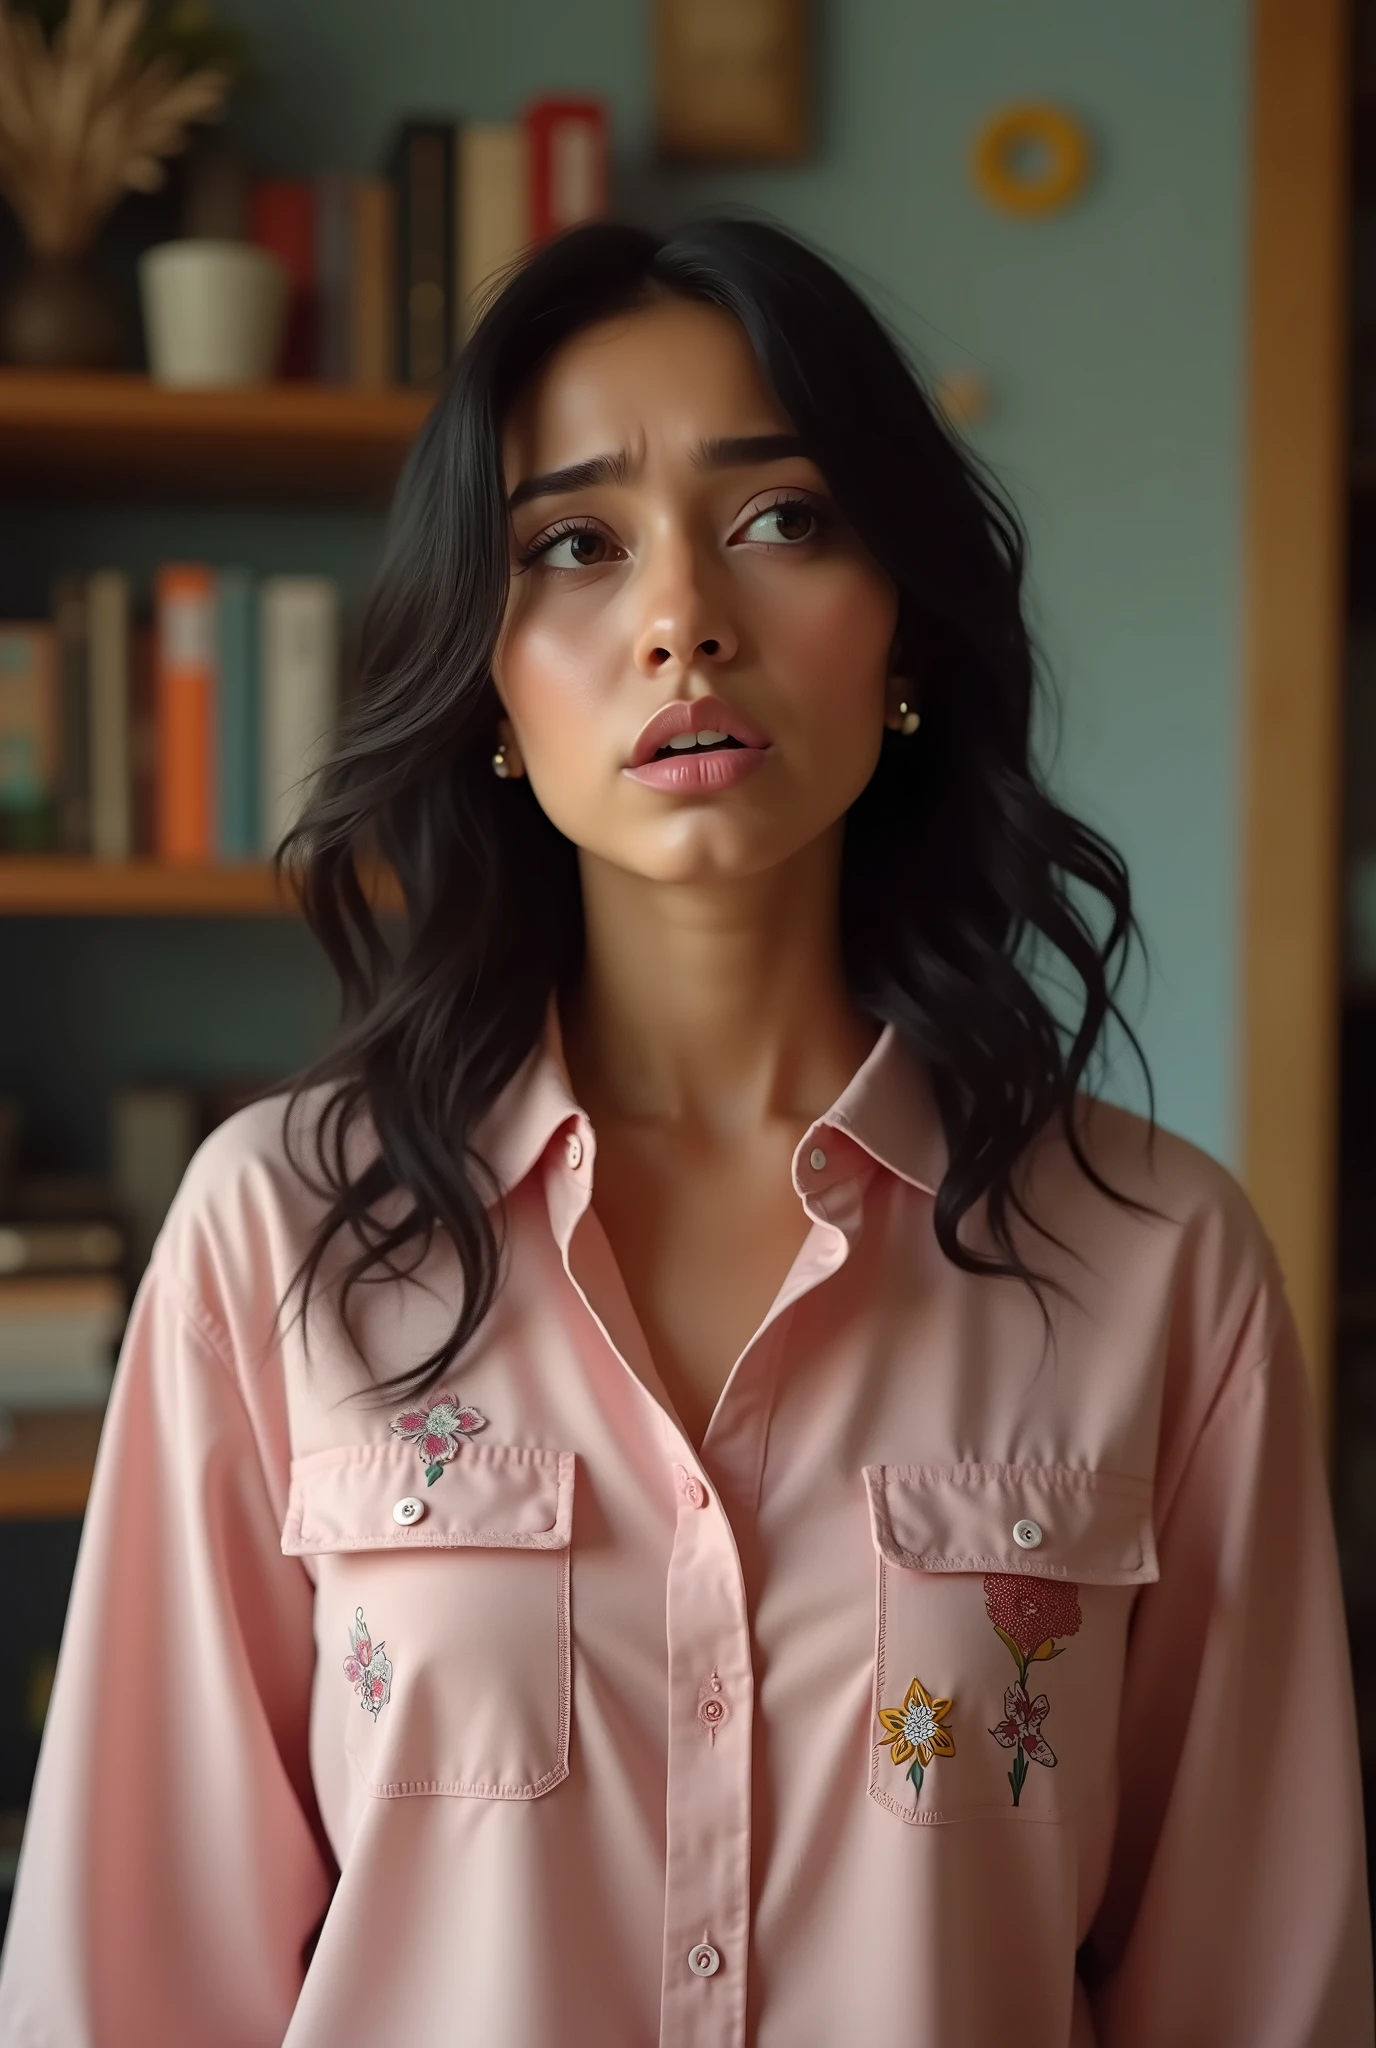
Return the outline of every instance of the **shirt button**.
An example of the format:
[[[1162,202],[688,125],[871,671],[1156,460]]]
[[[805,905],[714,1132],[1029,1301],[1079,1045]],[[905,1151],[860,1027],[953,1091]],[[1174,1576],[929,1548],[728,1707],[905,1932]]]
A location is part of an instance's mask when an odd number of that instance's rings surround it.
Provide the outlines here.
[[[706,1503],[707,1497],[706,1490],[702,1483],[682,1465],[677,1465],[675,1469],[680,1495],[687,1505],[696,1508],[702,1508]]]
[[[695,1976],[707,1977],[716,1973],[720,1966],[721,1959],[717,1950],[711,1944],[704,1942],[692,1948],[688,1955],[688,1967]]]
[[[809,1164],[814,1171],[819,1172],[823,1171],[827,1165],[827,1154],[821,1147],[813,1147],[809,1154]]]
[[[583,1147],[581,1139],[576,1132],[571,1132],[566,1136],[565,1147],[567,1164],[570,1169],[576,1171],[582,1162],[583,1154]]]
[[[729,1709],[725,1701],[713,1694],[703,1697],[699,1702],[697,1712],[701,1724],[710,1731],[720,1727],[728,1717]]]
[[[1041,1544],[1043,1536],[1042,1528],[1035,1520],[1023,1519],[1014,1524],[1013,1534],[1015,1542],[1022,1548],[1035,1548]]]
[[[426,1505],[419,1497],[409,1496],[396,1501],[392,1511],[394,1522],[403,1525],[408,1525],[419,1521],[426,1513]]]

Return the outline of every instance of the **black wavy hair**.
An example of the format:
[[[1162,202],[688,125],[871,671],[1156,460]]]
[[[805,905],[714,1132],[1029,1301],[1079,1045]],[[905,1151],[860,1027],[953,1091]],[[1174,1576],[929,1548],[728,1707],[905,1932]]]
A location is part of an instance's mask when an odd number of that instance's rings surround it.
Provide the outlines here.
[[[877,769],[845,820],[839,937],[851,998],[862,1012],[893,1025],[929,1070],[950,1154],[934,1207],[935,1234],[946,1257],[968,1271],[1038,1282],[1014,1240],[1015,1217],[1050,1235],[1020,1201],[1014,1168],[1038,1132],[1057,1122],[1082,1172],[1114,1200],[1081,1145],[1074,1100],[1111,1018],[1134,1040],[1114,1000],[1135,928],[1125,865],[1111,845],[1049,797],[1030,758],[1037,667],[1021,607],[1026,545],[1016,512],[943,422],[900,347],[862,298],[822,257],[775,225],[718,218],[659,235],[621,224],[585,225],[544,247],[503,285],[458,358],[405,464],[362,630],[360,699],[280,856],[297,869],[306,916],[343,986],[343,1023],[331,1050],[297,1080],[285,1114],[290,1155],[326,1206],[297,1278],[303,1314],[330,1244],[343,1232],[342,1314],[359,1282],[412,1273],[439,1232],[453,1240],[463,1276],[462,1298],[447,1338],[418,1365],[377,1385],[413,1399],[433,1387],[485,1320],[501,1285],[501,1213],[493,1174],[472,1145],[476,1123],[539,1040],[550,993],[577,980],[584,946],[576,849],[542,813],[526,780],[501,782],[490,769],[499,712],[490,668],[509,588],[509,525],[499,443],[507,410],[553,351],[588,325],[666,294],[718,306],[739,321],[767,380],[854,531],[899,588],[899,641],[922,679],[921,743],[885,736]],[[405,914],[394,928],[371,909],[365,866],[379,855],[396,872]],[[1036,957],[1070,970],[1076,1000],[1059,1020],[1039,991]],[[291,1113],[306,1087],[329,1089],[304,1143]],[[991,1253],[962,1241],[960,1223],[982,1201]],[[374,1137],[362,1156],[351,1135],[370,1123]]]

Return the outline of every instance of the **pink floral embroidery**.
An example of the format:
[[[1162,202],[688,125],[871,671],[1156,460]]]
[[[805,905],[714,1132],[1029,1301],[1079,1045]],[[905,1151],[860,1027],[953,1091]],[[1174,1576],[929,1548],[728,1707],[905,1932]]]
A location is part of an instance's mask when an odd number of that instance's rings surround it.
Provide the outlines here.
[[[479,1410],[447,1393],[442,1393],[426,1407],[407,1410],[393,1420],[390,1427],[399,1437],[416,1443],[418,1454],[426,1466],[426,1483],[431,1484],[442,1475],[443,1465],[453,1457],[463,1439],[486,1426],[486,1418]]]
[[[360,1606],[350,1627],[351,1653],[344,1661],[344,1670],[354,1687],[363,1709],[371,1714],[375,1723],[382,1708],[388,1702],[393,1667],[385,1652],[385,1646],[381,1641],[374,1646]]]
[[[1077,1634],[1082,1624],[1077,1584],[1030,1575],[990,1573],[984,1579],[986,1610],[997,1634],[1014,1659],[1018,1670],[1017,1683],[1005,1691],[1005,1719],[988,1731],[1002,1747],[1015,1749],[1014,1765],[1008,1775],[1014,1807],[1019,1804],[1029,1760],[1053,1768],[1057,1757],[1041,1731],[1050,1703],[1045,1693],[1030,1699],[1026,1682],[1031,1661],[1049,1661],[1064,1652],[1064,1644],[1058,1645],[1055,1638]]]
[[[1018,1746],[1019,1752],[1034,1761],[1047,1766],[1055,1766],[1057,1759],[1041,1731],[1041,1725],[1050,1709],[1046,1694],[1039,1694],[1035,1700],[1030,1700],[1024,1686],[1019,1684],[1007,1688],[1005,1694],[1006,1718],[990,1731],[1004,1748]]]

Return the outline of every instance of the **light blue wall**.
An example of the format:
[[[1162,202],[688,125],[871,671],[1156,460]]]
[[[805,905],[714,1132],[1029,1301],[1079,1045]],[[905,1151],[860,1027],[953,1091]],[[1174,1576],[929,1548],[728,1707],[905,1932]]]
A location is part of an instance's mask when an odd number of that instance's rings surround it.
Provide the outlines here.
[[[1233,1152],[1231,1053],[1235,1038],[1238,605],[1247,10],[1243,0],[917,0],[825,0],[821,21],[819,150],[802,168],[705,174],[657,173],[651,163],[648,0],[388,0],[221,0],[223,11],[253,30],[270,85],[235,114],[235,130],[269,166],[376,168],[400,110],[435,110],[502,119],[542,89],[599,91],[613,108],[620,204],[653,221],[719,198],[757,205],[820,242],[871,292],[934,371],[977,367],[990,382],[996,408],[973,438],[1008,484],[1031,530],[1035,620],[1063,705],[1058,783],[1128,854],[1153,958],[1143,1026],[1163,1120],[1225,1157]],[[1087,118],[1100,140],[1102,175],[1087,202],[1050,222],[1017,224],[980,204],[965,173],[970,136],[981,118],[1005,99],[1054,97]]]

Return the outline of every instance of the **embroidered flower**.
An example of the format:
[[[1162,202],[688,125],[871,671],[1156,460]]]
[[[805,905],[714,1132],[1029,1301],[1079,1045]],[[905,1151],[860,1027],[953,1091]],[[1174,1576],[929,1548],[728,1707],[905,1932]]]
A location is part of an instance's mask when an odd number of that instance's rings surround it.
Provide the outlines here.
[[[1055,1766],[1057,1759],[1040,1730],[1050,1708],[1046,1694],[1039,1694],[1035,1700],[1030,1700],[1024,1686],[1018,1684],[1007,1688],[1005,1694],[1005,1719],[989,1731],[1001,1745],[1007,1748],[1017,1747],[1021,1755],[1046,1766]]]
[[[925,1770],[935,1756],[955,1755],[955,1746],[950,1731],[942,1725],[951,1710],[952,1700],[932,1697],[915,1677],[911,1682],[901,1708],[879,1708],[878,1717],[885,1731],[876,1747],[888,1747],[894,1765],[911,1764],[906,1776],[915,1786],[914,1805],[920,1792]]]
[[[985,1605],[996,1632],[1013,1657],[1018,1669],[1018,1681],[1005,1692],[1005,1719],[989,1731],[1003,1747],[1016,1749],[1013,1768],[1008,1774],[1014,1807],[1019,1804],[1029,1760],[1051,1767],[1057,1758],[1040,1730],[1050,1707],[1045,1693],[1030,1700],[1027,1689],[1028,1669],[1032,1661],[1049,1661],[1063,1653],[1065,1644],[1057,1644],[1056,1637],[1075,1635],[1083,1624],[1077,1585],[1066,1581],[1021,1574],[990,1573],[985,1576]]]
[[[350,1627],[351,1653],[344,1661],[344,1670],[354,1687],[363,1709],[371,1714],[375,1723],[382,1708],[388,1702],[393,1667],[385,1652],[385,1646],[381,1641],[374,1646],[360,1606]]]
[[[486,1418],[480,1411],[445,1392],[425,1407],[407,1410],[392,1420],[391,1429],[399,1437],[416,1443],[418,1454],[426,1466],[426,1482],[431,1485],[442,1473],[443,1465],[453,1457],[463,1439],[486,1426]]]
[[[1077,1633],[1082,1622],[1077,1585],[1061,1580],[1023,1574],[989,1573],[984,1578],[986,1612],[1017,1661],[1024,1663],[1061,1653],[1052,1648],[1052,1639]]]

